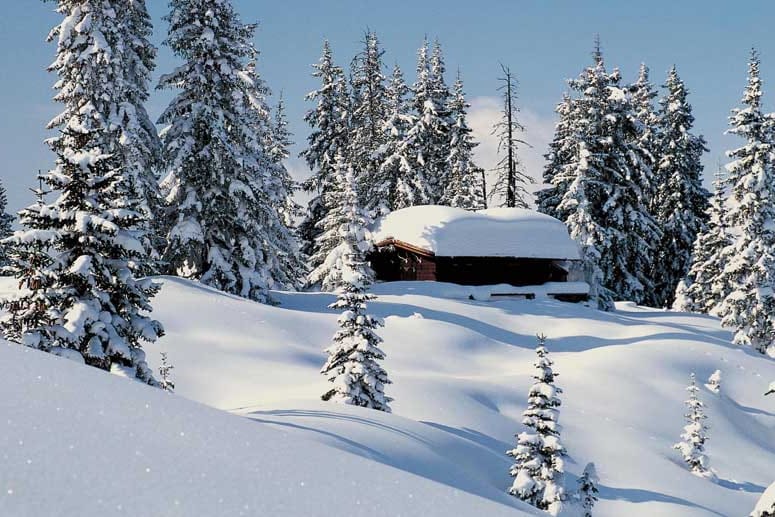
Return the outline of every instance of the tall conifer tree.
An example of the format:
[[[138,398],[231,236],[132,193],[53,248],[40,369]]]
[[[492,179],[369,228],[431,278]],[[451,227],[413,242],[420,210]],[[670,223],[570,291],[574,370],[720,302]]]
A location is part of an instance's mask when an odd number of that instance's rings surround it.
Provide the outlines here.
[[[411,165],[411,151],[407,135],[409,129],[414,123],[406,97],[410,89],[405,84],[401,68],[396,63],[386,93],[387,116],[383,129],[385,143],[380,152],[380,163],[379,174],[381,184],[386,186],[387,191],[383,197],[388,210],[394,210],[414,205],[417,193],[423,192],[423,188]]]
[[[349,93],[342,68],[335,65],[329,42],[324,40],[322,55],[318,63],[313,66],[314,71],[312,76],[318,78],[321,83],[318,89],[307,94],[306,99],[317,103],[306,115],[305,120],[312,130],[307,139],[307,147],[301,154],[305,159],[312,174],[302,185],[303,190],[312,196],[308,206],[307,215],[299,227],[304,253],[310,257],[310,266],[314,268],[320,265],[315,258],[321,256],[317,247],[318,240],[321,230],[319,223],[327,214],[326,200],[336,188],[333,177],[338,153],[344,155],[348,152],[349,122],[350,116]]]
[[[384,127],[388,113],[386,79],[384,75],[383,52],[376,33],[367,30],[363,43],[364,48],[353,60],[351,66],[351,116],[348,157],[358,176],[358,188],[362,206],[377,216],[388,212],[389,208],[386,202],[388,198],[390,185],[380,174],[380,152],[385,144]]]
[[[159,186],[159,173],[161,169],[161,144],[156,128],[144,106],[148,100],[151,76],[155,68],[156,49],[150,41],[153,28],[145,0],[129,0],[116,3],[116,15],[121,31],[116,50],[122,57],[124,86],[116,91],[119,110],[113,122],[120,124],[122,130],[118,147],[132,188],[140,202],[146,222],[144,244],[152,260],[143,265],[143,272],[148,273],[156,272],[163,266],[158,262],[165,246],[164,202]]]
[[[439,204],[470,210],[484,209],[484,195],[482,182],[481,169],[473,162],[473,151],[477,145],[472,136],[472,129],[468,126],[467,117],[467,111],[470,106],[466,100],[461,76],[459,72],[453,88],[448,108],[453,122],[450,128],[450,149],[448,159],[448,176],[444,186],[444,194]]]
[[[444,66],[440,48],[437,43],[430,57],[427,39],[418,51],[417,78],[412,88],[413,96],[412,102],[415,113],[414,122],[407,134],[408,153],[411,160],[410,169],[413,178],[408,178],[407,184],[419,189],[410,196],[412,205],[436,204],[440,199],[443,182],[447,175],[447,159],[449,146],[447,141],[450,125],[445,103],[448,96],[443,81]]]
[[[546,199],[562,194],[561,202],[553,210],[555,216],[567,223],[570,232],[581,244],[590,283],[595,284],[600,279],[602,289],[592,286],[598,295],[598,305],[603,308],[611,307],[610,299],[621,299],[642,302],[650,287],[648,271],[652,250],[661,235],[645,203],[651,173],[649,154],[638,145],[641,130],[634,115],[632,101],[627,89],[621,87],[618,69],[607,73],[598,43],[593,54],[594,64],[569,84],[577,94],[569,106],[567,135],[570,140],[557,157],[567,161],[553,165],[551,176],[553,192],[546,192]]]
[[[1,321],[6,339],[107,370],[120,372],[149,384],[157,384],[145,360],[142,343],[156,340],[163,332],[160,323],[147,317],[151,307],[149,301],[160,287],[147,279],[137,281],[133,275],[134,264],[145,262],[147,256],[141,241],[144,224],[143,201],[134,188],[134,177],[119,147],[125,128],[120,122],[122,110],[126,109],[117,93],[126,87],[125,34],[119,14],[124,5],[108,0],[59,0],[57,10],[65,19],[49,34],[49,40],[57,42],[57,58],[49,68],[58,75],[56,100],[63,104],[63,111],[48,124],[60,133],[47,141],[57,158],[55,168],[41,178],[55,198],[51,203],[40,202],[20,212],[23,229],[10,239],[14,247],[13,266],[24,292],[3,304],[10,311]]]
[[[722,325],[735,330],[734,343],[747,345],[764,354],[772,346],[775,333],[775,206],[775,160],[773,156],[773,142],[772,119],[763,113],[761,104],[762,90],[759,72],[760,62],[757,52],[752,51],[749,63],[748,83],[742,99],[743,108],[733,109],[728,132],[744,139],[746,145],[726,153],[734,160],[727,166],[731,196],[726,221],[729,227],[737,228],[739,234],[733,244],[725,250],[725,265],[722,278],[729,291],[721,306]]]
[[[185,63],[160,79],[160,87],[181,90],[160,117],[160,122],[168,125],[163,134],[164,154],[170,170],[165,182],[169,188],[168,201],[172,208],[172,217],[165,256],[173,272],[181,276],[195,279],[222,290],[260,301],[267,300],[267,289],[292,287],[287,271],[283,271],[280,257],[287,252],[288,236],[281,215],[271,199],[273,162],[266,147],[266,137],[257,124],[251,97],[261,95],[261,86],[250,80],[249,63],[256,53],[251,42],[255,26],[242,24],[230,3],[225,0],[172,0],[168,44]]]
[[[569,93],[564,93],[562,101],[554,108],[558,116],[558,121],[555,127],[553,139],[549,144],[549,150],[544,156],[546,163],[542,175],[543,183],[548,186],[536,192],[537,210],[553,217],[562,219],[562,215],[558,212],[557,208],[568,190],[567,180],[570,176],[565,169],[573,160],[576,152],[577,144],[574,124],[575,120],[574,103]],[[559,178],[566,178],[561,182]]]
[[[707,223],[705,229],[699,233],[693,245],[691,262],[687,275],[677,286],[673,308],[677,310],[713,314],[720,308],[720,304],[729,293],[722,275],[726,261],[725,252],[732,243],[731,237],[726,225],[725,193],[725,178],[722,170],[718,170],[713,183],[714,191],[707,213]]]
[[[686,274],[690,266],[692,246],[697,236],[704,228],[709,194],[702,185],[702,154],[707,151],[703,137],[691,134],[694,119],[691,108],[687,100],[688,92],[673,65],[664,85],[668,93],[660,100],[658,146],[658,162],[655,170],[658,187],[651,209],[662,232],[662,238],[654,256],[651,275],[655,285],[647,301],[655,307],[668,307],[672,305],[676,288],[679,282]]]

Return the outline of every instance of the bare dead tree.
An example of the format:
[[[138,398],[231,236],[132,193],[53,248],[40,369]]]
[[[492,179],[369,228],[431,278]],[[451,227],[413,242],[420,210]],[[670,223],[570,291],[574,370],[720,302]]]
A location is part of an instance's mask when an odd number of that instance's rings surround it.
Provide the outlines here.
[[[518,120],[517,89],[518,83],[508,67],[501,64],[501,68],[504,75],[498,79],[501,83],[498,89],[502,95],[504,106],[501,120],[494,126],[493,134],[499,138],[498,153],[504,155],[493,170],[496,175],[496,180],[490,195],[499,194],[505,200],[502,206],[524,208],[528,207],[527,199],[529,195],[527,185],[535,183],[534,179],[526,174],[518,155],[518,145],[530,146],[529,144],[517,136],[525,130]]]

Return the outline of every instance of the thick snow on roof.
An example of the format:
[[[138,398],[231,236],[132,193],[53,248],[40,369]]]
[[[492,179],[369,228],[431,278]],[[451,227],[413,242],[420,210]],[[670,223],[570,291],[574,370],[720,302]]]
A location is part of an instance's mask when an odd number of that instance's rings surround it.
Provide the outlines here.
[[[379,242],[392,238],[432,252],[439,256],[504,257],[563,259],[579,259],[578,247],[568,234],[565,225],[560,221],[549,216],[531,210],[514,208],[497,208],[473,212],[445,206],[427,205],[406,208],[392,212],[374,223],[373,240]]]

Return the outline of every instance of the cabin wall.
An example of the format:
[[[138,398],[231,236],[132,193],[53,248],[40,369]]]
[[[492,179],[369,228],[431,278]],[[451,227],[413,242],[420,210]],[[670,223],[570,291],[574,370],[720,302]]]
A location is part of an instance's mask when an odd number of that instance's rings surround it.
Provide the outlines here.
[[[542,259],[527,259],[504,257],[436,257],[437,263],[437,280],[465,285],[491,285],[504,283],[516,286],[533,285],[540,285],[550,281],[563,282],[567,280],[567,273],[555,265],[552,260]]]
[[[448,282],[463,285],[483,285],[506,284],[518,286],[543,284],[547,282],[568,282],[568,271],[563,261],[559,263],[550,259],[527,259],[508,257],[440,257],[424,255],[392,245],[376,249],[368,257],[378,280],[386,281],[409,280],[424,280]]]
[[[401,281],[405,280],[414,281],[422,280],[437,281],[435,257],[422,256],[413,252],[392,246],[386,246],[371,253],[368,258],[378,280],[387,281]]]

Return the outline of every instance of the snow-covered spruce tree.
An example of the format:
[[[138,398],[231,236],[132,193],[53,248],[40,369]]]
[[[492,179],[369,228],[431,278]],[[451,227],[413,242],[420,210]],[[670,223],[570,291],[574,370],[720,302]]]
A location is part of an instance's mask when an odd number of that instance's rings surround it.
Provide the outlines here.
[[[594,463],[591,462],[586,465],[582,474],[578,481],[578,488],[574,496],[576,502],[580,508],[582,517],[593,517],[592,510],[598,499],[597,495],[599,491],[597,487],[599,480]]]
[[[373,273],[363,255],[370,247],[366,235],[366,225],[368,221],[364,210],[360,208],[356,188],[356,180],[351,169],[340,167],[338,175],[342,181],[343,191],[337,222],[326,230],[338,232],[342,243],[327,257],[336,273],[338,299],[329,308],[343,311],[338,320],[339,329],[334,336],[332,345],[326,349],[328,358],[321,371],[333,385],[322,395],[322,399],[390,412],[389,402],[393,400],[385,395],[384,386],[390,383],[386,372],[378,363],[386,357],[378,345],[383,341],[375,332],[376,328],[382,325],[382,321],[366,313],[367,302],[375,297],[367,292]]]
[[[164,202],[159,186],[159,173],[161,166],[161,143],[156,129],[145,108],[149,95],[151,75],[155,67],[156,49],[150,41],[153,28],[145,0],[132,0],[121,2],[115,2],[117,19],[121,30],[116,45],[116,51],[121,57],[123,76],[122,86],[116,89],[116,100],[120,109],[110,123],[121,126],[117,151],[122,158],[126,175],[136,197],[140,200],[145,220],[143,242],[151,260],[142,265],[142,273],[155,273],[164,267],[158,262],[165,246],[166,227],[164,228]]]
[[[351,164],[358,173],[358,189],[362,206],[371,212],[373,216],[382,215],[390,211],[387,201],[390,195],[390,181],[381,174],[380,152],[385,143],[384,125],[388,114],[386,81],[382,57],[384,52],[381,48],[376,33],[367,30],[364,38],[362,51],[351,61],[351,112],[348,156]]]
[[[161,363],[159,367],[159,387],[164,390],[170,393],[174,392],[175,384],[171,377],[171,372],[175,367],[168,362],[166,352],[160,352],[161,359]]]
[[[325,291],[334,291],[342,285],[343,268],[345,267],[345,254],[349,253],[349,247],[344,230],[351,224],[359,224],[364,230],[371,225],[372,221],[368,211],[360,207],[360,201],[357,197],[354,201],[350,199],[351,194],[348,189],[353,188],[357,192],[357,178],[352,171],[351,165],[347,163],[345,157],[340,154],[337,158],[333,179],[338,187],[329,191],[329,195],[324,201],[327,209],[326,216],[319,224],[321,232],[317,242],[318,256],[313,257],[313,261],[319,265],[310,274],[308,280],[309,284],[320,284],[320,288]],[[354,178],[356,183],[352,186],[347,182]],[[357,215],[357,222],[350,221]],[[371,275],[371,269],[364,269]],[[361,251],[365,252],[369,250],[365,248]]]
[[[533,377],[536,381],[530,389],[528,396],[528,408],[523,414],[523,423],[530,431],[517,434],[517,448],[507,451],[507,455],[514,458],[515,462],[509,473],[515,479],[508,492],[538,508],[556,515],[565,497],[563,486],[564,460],[566,453],[560,439],[560,429],[558,423],[558,408],[561,404],[559,394],[563,391],[554,385],[554,381],[558,374],[554,373],[545,344],[545,336],[539,335],[536,351],[538,358],[535,364],[537,372]]]
[[[549,150],[544,156],[546,163],[542,175],[543,183],[548,186],[536,192],[536,203],[538,211],[556,218],[561,218],[557,208],[568,189],[568,184],[557,179],[570,177],[564,170],[572,162],[578,146],[575,136],[574,124],[575,120],[574,101],[568,93],[564,93],[562,101],[554,108],[558,116],[558,121],[555,126],[553,139],[549,144]]]
[[[224,291],[261,301],[267,300],[266,289],[288,287],[288,272],[280,276],[281,262],[279,256],[287,252],[283,234],[288,234],[280,213],[270,197],[272,182],[272,160],[266,148],[266,138],[257,127],[250,98],[261,94],[259,87],[247,79],[248,61],[256,55],[251,43],[255,26],[242,24],[228,0],[171,0],[170,29],[167,44],[185,63],[160,79],[160,87],[181,90],[160,117],[160,123],[168,124],[163,133],[164,156],[170,170],[164,184],[169,186],[168,200],[173,218],[164,257],[176,275],[195,279]]]
[[[518,134],[524,132],[524,127],[519,123],[518,118],[519,109],[517,103],[517,82],[513,75],[508,67],[501,65],[504,76],[498,79],[502,83],[499,89],[502,93],[503,107],[501,118],[492,131],[499,139],[498,152],[502,157],[494,169],[496,179],[491,194],[498,195],[502,198],[502,206],[524,208],[528,207],[528,195],[527,186],[534,183],[534,179],[526,174],[518,155],[518,145],[529,145],[519,138]]]
[[[767,488],[760,498],[750,516],[751,517],[775,517],[775,481]]]
[[[10,265],[11,243],[3,240],[12,235],[12,225],[14,218],[6,212],[7,208],[7,199],[6,190],[1,181],[0,184],[0,274],[4,274],[2,269]]]
[[[721,371],[717,369],[709,376],[706,386],[709,390],[717,394],[721,393],[721,384],[722,380]]]
[[[281,93],[274,110],[272,123],[268,132],[269,139],[266,145],[271,164],[272,192],[272,202],[277,204],[280,215],[285,227],[290,228],[294,226],[296,219],[302,215],[302,207],[294,201],[293,195],[298,189],[298,184],[292,177],[285,164],[290,155],[289,148],[293,145],[291,132],[288,127],[287,117],[285,113],[285,102]]]
[[[686,274],[691,264],[692,248],[698,234],[704,230],[707,214],[709,194],[702,185],[702,154],[707,151],[704,139],[691,133],[694,120],[691,107],[687,100],[688,92],[674,65],[669,71],[665,86],[667,93],[660,101],[658,142],[657,151],[658,161],[655,172],[658,187],[651,210],[662,232],[662,238],[652,261],[651,276],[654,286],[646,301],[654,307],[668,307],[673,305],[677,285]]]
[[[60,132],[47,142],[57,157],[55,169],[41,177],[56,200],[47,204],[42,201],[20,212],[22,228],[9,240],[14,247],[13,268],[24,292],[3,304],[8,311],[0,324],[7,339],[107,370],[118,372],[152,385],[157,384],[145,360],[141,342],[155,340],[163,333],[162,325],[145,314],[151,310],[149,300],[160,287],[149,280],[135,280],[132,266],[146,259],[145,251],[138,237],[143,224],[142,201],[133,196],[131,177],[120,154],[111,152],[121,130],[112,117],[121,111],[115,92],[124,82],[124,71],[112,42],[118,39],[120,30],[116,4],[107,0],[59,0],[57,11],[65,18],[50,34],[48,39],[57,42],[57,56],[50,69],[58,74],[56,100],[64,105],[63,111],[48,126]]]
[[[729,289],[722,277],[726,260],[725,251],[731,246],[732,241],[726,225],[725,192],[725,177],[720,167],[713,182],[714,190],[707,213],[707,222],[704,230],[699,233],[693,245],[690,267],[686,276],[678,285],[673,306],[674,310],[715,314],[724,298],[729,294]]]
[[[713,478],[714,474],[708,465],[708,461],[705,452],[705,444],[708,438],[707,433],[708,428],[703,421],[707,418],[704,412],[704,405],[699,399],[698,395],[699,389],[696,384],[695,376],[693,372],[690,376],[690,384],[686,389],[690,395],[686,402],[689,411],[685,416],[687,424],[684,428],[684,433],[680,435],[683,440],[672,447],[681,452],[684,461],[692,473],[700,477]]]
[[[617,70],[611,73],[606,72],[600,48],[593,53],[594,65],[586,69],[579,78],[569,83],[577,94],[572,103],[572,137],[577,144],[562,155],[569,161],[555,169],[552,176],[553,187],[560,191],[566,189],[554,215],[565,222],[572,234],[591,236],[593,240],[582,246],[595,246],[595,252],[586,252],[590,258],[599,255],[595,268],[601,271],[603,288],[615,299],[633,300],[640,303],[650,285],[648,274],[651,251],[661,235],[644,202],[644,192],[648,190],[648,179],[651,174],[648,155],[639,146],[640,127],[632,113],[632,103],[629,93],[620,86],[620,76]],[[581,231],[574,228],[580,219],[593,226],[595,231]],[[580,172],[584,172],[584,180],[577,183],[573,193],[568,190]],[[583,206],[587,208],[585,214],[575,213]],[[582,198],[586,204],[578,203]]]
[[[454,123],[450,109],[451,92],[445,81],[446,67],[440,41],[436,39],[433,45],[430,58],[430,66],[431,96],[433,104],[437,108],[434,113],[437,119],[434,126],[437,133],[436,154],[434,158],[437,162],[435,178],[431,178],[432,196],[432,202],[439,204],[444,192],[444,186],[448,179],[450,165],[447,159],[450,154],[451,138],[451,128]]]
[[[414,123],[406,97],[410,89],[405,84],[401,68],[396,64],[386,91],[386,120],[383,127],[384,145],[379,151],[379,174],[382,184],[388,186],[384,201],[389,211],[415,205],[415,194],[423,191],[424,180],[414,173],[411,164],[411,147],[407,137],[408,130]]]
[[[473,151],[478,144],[472,137],[472,131],[467,122],[467,110],[470,106],[466,101],[461,77],[459,72],[453,88],[448,108],[453,121],[450,131],[450,153],[447,159],[448,163],[448,177],[444,184],[444,193],[439,204],[470,210],[484,209],[484,195],[482,182],[481,169],[473,162]]]
[[[771,119],[762,112],[761,103],[762,90],[759,75],[760,62],[757,53],[753,51],[750,59],[748,83],[742,100],[743,108],[733,110],[728,132],[746,140],[745,146],[728,152],[728,156],[734,160],[727,167],[729,174],[728,182],[731,188],[731,201],[727,215],[727,225],[738,230],[737,240],[724,251],[725,261],[722,279],[729,291],[719,310],[723,326],[734,329],[734,343],[749,346],[764,354],[773,344],[775,333],[775,234],[775,167],[772,142],[773,136]]]
[[[564,176],[555,176],[555,182],[570,181],[556,211],[565,215],[565,220],[571,238],[579,244],[580,256],[586,280],[590,287],[589,299],[598,309],[607,311],[613,309],[613,293],[604,286],[605,276],[601,259],[603,255],[601,251],[610,245],[605,229],[592,216],[594,207],[587,197],[587,193],[596,182],[597,170],[589,167],[589,153],[584,142],[580,142],[577,147],[578,159],[572,168],[568,167]]]
[[[329,41],[324,41],[322,55],[318,63],[314,65],[312,76],[319,79],[321,83],[318,89],[307,94],[306,99],[310,101],[316,101],[316,106],[306,114],[305,120],[312,130],[307,139],[307,148],[301,152],[313,174],[302,185],[303,190],[311,196],[306,217],[299,226],[299,231],[302,242],[302,251],[309,257],[320,256],[317,246],[317,239],[321,231],[318,223],[326,216],[326,206],[324,201],[336,187],[333,178],[337,153],[346,154],[349,134],[349,95],[347,85],[342,68],[334,64]],[[321,265],[311,258],[310,267]]]
[[[763,394],[766,396],[771,394],[775,394],[775,381],[774,381],[770,383],[770,384],[767,391]]]
[[[257,119],[257,130],[264,138],[263,146],[266,152],[268,175],[264,184],[263,193],[273,210],[264,219],[266,239],[263,247],[267,270],[274,286],[286,289],[298,289],[304,286],[307,273],[306,258],[301,251],[298,233],[294,225],[297,217],[301,216],[302,208],[295,201],[293,197],[298,187],[283,162],[289,157],[288,147],[292,144],[287,122],[282,94],[279,97],[272,117],[262,121],[270,112],[260,93],[268,88],[261,86],[255,94],[251,96],[251,108]],[[253,85],[263,85],[263,81],[256,75],[252,80]]]
[[[407,132],[406,143],[407,149],[405,153],[410,159],[408,172],[411,176],[404,176],[406,186],[418,190],[404,193],[404,203],[408,206],[430,204],[436,204],[441,198],[441,189],[447,174],[448,143],[450,123],[445,104],[440,103],[441,99],[447,100],[444,94],[443,71],[443,63],[438,45],[434,50],[434,54],[429,60],[427,39],[418,51],[417,78],[412,88],[413,96],[412,102],[415,113],[413,124]]]

